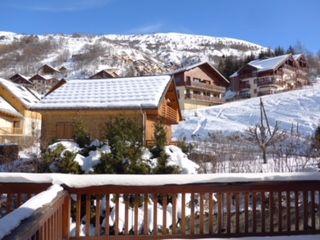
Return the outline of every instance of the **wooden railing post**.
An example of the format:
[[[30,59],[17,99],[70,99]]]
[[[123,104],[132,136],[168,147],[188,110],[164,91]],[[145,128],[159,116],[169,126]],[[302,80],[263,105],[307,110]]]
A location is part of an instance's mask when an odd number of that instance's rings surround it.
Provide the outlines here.
[[[62,237],[64,240],[68,240],[70,236],[70,223],[71,205],[71,200],[70,195],[67,195],[64,200],[62,210]]]

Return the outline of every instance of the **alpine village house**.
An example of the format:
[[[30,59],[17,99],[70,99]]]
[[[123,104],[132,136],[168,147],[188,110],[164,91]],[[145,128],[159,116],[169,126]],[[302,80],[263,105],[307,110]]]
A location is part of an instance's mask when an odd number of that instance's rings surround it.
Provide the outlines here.
[[[231,90],[237,93],[237,98],[246,98],[255,97],[298,88],[309,83],[308,76],[308,65],[303,54],[295,54],[297,55],[288,54],[269,58],[254,60],[241,68],[230,76],[231,84]]]
[[[41,141],[41,147],[45,148],[55,139],[72,139],[74,134],[74,125],[77,121],[81,121],[87,128],[92,138],[100,139],[105,137],[103,129],[107,120],[121,115],[130,118],[135,119],[143,125],[144,136],[144,140],[146,144],[153,141],[154,124],[159,118],[163,120],[167,131],[168,142],[172,138],[171,129],[171,125],[179,122],[182,118],[177,97],[175,83],[171,75],[159,75],[157,76],[152,76],[121,78],[95,79],[65,80],[63,84],[52,92],[44,97],[38,104],[34,105],[33,110],[42,114]]]
[[[207,62],[201,62],[196,64],[185,67],[177,70],[172,73],[176,83],[178,96],[181,109],[184,110],[201,108],[215,105],[224,103],[224,95],[229,82],[214,66]]]
[[[31,138],[39,134],[41,123],[41,115],[38,113],[30,110],[32,104],[38,103],[40,99],[38,94],[22,85],[17,84],[5,79],[0,78],[0,143],[9,142],[19,142],[23,139],[28,140],[26,139]]]

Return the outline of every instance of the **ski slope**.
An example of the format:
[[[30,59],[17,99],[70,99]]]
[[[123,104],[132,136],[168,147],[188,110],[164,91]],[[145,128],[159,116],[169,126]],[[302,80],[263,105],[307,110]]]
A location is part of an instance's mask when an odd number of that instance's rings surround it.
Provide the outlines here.
[[[205,139],[210,132],[221,131],[227,134],[231,134],[235,132],[242,132],[258,123],[260,118],[259,102],[259,98],[252,98],[250,99],[227,103],[220,105],[198,110],[191,110],[183,112],[185,121],[174,127],[174,139],[182,139],[184,136],[188,140],[195,138]],[[273,127],[277,120],[280,128],[290,132],[292,124],[298,124],[299,132],[304,135],[308,135],[313,134],[315,129],[320,123],[320,83],[317,83],[312,86],[307,87],[303,89],[270,95],[262,97],[269,120]]]

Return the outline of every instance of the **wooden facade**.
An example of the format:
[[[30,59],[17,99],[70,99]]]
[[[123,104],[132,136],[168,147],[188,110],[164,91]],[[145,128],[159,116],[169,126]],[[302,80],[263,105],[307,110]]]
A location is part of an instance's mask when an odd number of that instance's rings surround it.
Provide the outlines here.
[[[278,92],[285,91],[298,88],[304,85],[309,84],[308,75],[308,65],[305,58],[301,53],[297,55],[289,55],[280,63],[271,69],[263,70],[258,69],[250,65],[250,63],[244,66],[234,74],[230,76],[231,82],[231,90],[237,93],[238,98],[247,98],[254,97],[271,94]]]
[[[62,139],[72,139],[74,135],[74,125],[77,121],[81,120],[87,128],[92,138],[103,139],[105,138],[105,133],[104,129],[107,121],[118,116],[122,116],[134,119],[142,125],[144,130],[144,139],[146,143],[153,141],[154,124],[158,119],[162,119],[167,130],[167,138],[169,143],[172,137],[171,126],[172,124],[176,124],[182,119],[177,97],[175,85],[173,81],[171,81],[170,85],[166,90],[162,98],[161,103],[158,108],[152,109],[132,109],[128,108],[118,109],[73,109],[45,110],[38,110],[42,116],[41,139],[41,147],[44,148],[51,144],[53,140]]]
[[[36,135],[40,130],[41,119],[41,115],[38,113],[30,110],[30,107],[23,104],[22,100],[7,88],[0,84],[0,96],[14,108],[18,112],[20,116],[14,116],[11,114],[0,112],[0,137],[1,135],[0,141],[4,141],[7,137],[15,136],[20,137]],[[28,91],[27,89],[24,90]]]
[[[196,65],[184,68],[173,73],[174,78],[177,86],[177,91],[180,105],[182,110],[189,109],[193,109],[205,107],[220,104],[224,102],[224,95],[229,82],[210,64],[206,62],[204,63],[196,64]]]
[[[104,70],[102,70],[93,75],[88,78],[91,79],[99,79],[114,78],[119,77],[119,76],[116,72],[112,71]]]
[[[22,75],[17,73],[18,74],[15,74],[9,78],[12,82],[23,85],[24,86],[31,86],[32,83],[28,80],[28,77]]]

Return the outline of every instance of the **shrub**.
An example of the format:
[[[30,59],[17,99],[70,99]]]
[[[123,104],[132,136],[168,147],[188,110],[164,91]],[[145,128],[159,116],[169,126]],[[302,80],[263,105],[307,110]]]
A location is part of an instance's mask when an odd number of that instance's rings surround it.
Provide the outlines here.
[[[82,172],[81,169],[80,165],[76,162],[74,160],[76,154],[66,150],[60,143],[55,150],[51,151],[46,151],[46,152],[42,154],[41,160],[38,165],[38,172],[52,172],[67,173],[71,173],[78,174]]]
[[[143,130],[142,125],[135,119],[126,118],[121,116],[114,119],[110,120],[106,123],[106,138],[110,147],[111,153],[102,156],[99,164],[95,168],[95,173],[103,173],[126,174],[143,174],[150,173],[150,168],[146,160],[142,159],[143,140]]]
[[[82,121],[77,121],[74,126],[74,138],[77,144],[82,148],[89,145],[91,143],[91,139],[87,129]]]

